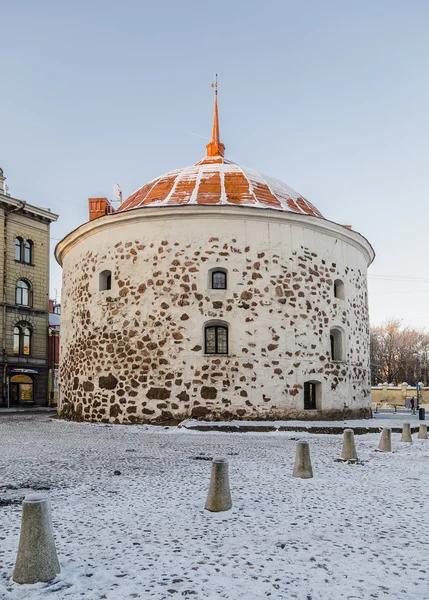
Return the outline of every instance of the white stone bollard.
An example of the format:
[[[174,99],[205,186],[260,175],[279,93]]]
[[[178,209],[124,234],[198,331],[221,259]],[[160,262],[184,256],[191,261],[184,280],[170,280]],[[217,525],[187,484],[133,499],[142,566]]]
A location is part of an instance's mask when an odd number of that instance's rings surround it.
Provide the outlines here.
[[[341,460],[346,461],[357,462],[357,455],[354,440],[354,431],[351,429],[345,429],[343,435],[343,445],[342,449]]]
[[[232,507],[232,502],[229,483],[228,462],[226,458],[215,458],[213,460],[211,474],[210,485],[207,500],[205,505],[205,509],[212,512],[218,512],[230,510]]]
[[[49,497],[39,494],[30,494],[23,500],[21,529],[18,552],[12,579],[18,584],[33,584],[39,582],[48,582],[55,578],[60,571],[60,566],[58,560],[54,541]]]
[[[392,452],[391,437],[391,428],[384,428],[383,429],[380,441],[377,450],[381,452]]]
[[[293,471],[293,477],[302,478],[313,478],[313,473],[310,455],[309,442],[302,440],[298,440],[296,446],[296,454],[295,463]]]
[[[401,438],[399,442],[406,442],[411,443],[412,441],[410,423],[404,423],[403,425]]]
[[[427,424],[420,424],[419,426],[418,439],[428,439],[427,426]]]

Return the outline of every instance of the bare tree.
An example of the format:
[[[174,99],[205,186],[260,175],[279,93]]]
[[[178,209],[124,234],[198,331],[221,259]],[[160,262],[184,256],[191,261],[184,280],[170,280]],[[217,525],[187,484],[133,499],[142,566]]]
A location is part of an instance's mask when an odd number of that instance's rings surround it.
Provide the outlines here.
[[[397,385],[405,381],[414,386],[421,380],[427,385],[427,365],[429,345],[429,334],[425,331],[402,326],[401,319],[392,319],[381,325],[371,328],[371,380],[373,385],[383,382],[387,382]]]

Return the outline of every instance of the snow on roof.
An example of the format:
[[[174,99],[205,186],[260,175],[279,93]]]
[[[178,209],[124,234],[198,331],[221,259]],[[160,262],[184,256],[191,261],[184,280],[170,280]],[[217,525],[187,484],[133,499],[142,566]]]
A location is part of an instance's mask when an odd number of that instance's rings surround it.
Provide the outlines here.
[[[52,327],[60,326],[60,315],[53,313],[49,313],[49,326]]]
[[[120,212],[146,206],[180,205],[191,204],[214,205],[225,204],[251,206],[274,209],[323,217],[315,206],[285,183],[278,179],[264,175],[252,169],[240,167],[236,164],[221,157],[207,157],[195,165],[171,171],[149,182],[128,197],[116,211]]]

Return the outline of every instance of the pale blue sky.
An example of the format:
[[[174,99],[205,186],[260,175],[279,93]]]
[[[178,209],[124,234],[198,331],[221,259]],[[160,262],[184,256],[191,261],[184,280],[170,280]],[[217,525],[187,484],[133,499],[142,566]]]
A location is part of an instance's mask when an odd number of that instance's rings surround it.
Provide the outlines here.
[[[328,219],[351,225],[370,240],[378,256],[370,271],[370,310],[373,324],[395,315],[418,327],[429,327],[429,237],[428,233],[429,86],[429,3],[425,0],[324,0],[312,1],[268,0],[256,3],[235,0],[146,2],[134,0],[111,2],[104,0],[0,0],[1,47],[0,160],[13,196],[58,212],[61,218],[52,227],[52,238],[60,238],[86,220],[88,196],[113,196],[113,183],[119,182],[126,196],[149,180],[169,170],[197,162],[205,154],[205,140],[189,133],[210,136],[213,73],[219,72],[221,133],[229,159],[282,179],[312,201]],[[52,260],[51,290],[60,289],[61,270]]]

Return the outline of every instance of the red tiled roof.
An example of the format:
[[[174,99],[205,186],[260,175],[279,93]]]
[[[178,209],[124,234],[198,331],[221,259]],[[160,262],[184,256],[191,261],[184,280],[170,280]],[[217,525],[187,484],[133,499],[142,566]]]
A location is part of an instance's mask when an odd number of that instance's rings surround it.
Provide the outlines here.
[[[275,209],[323,217],[315,206],[286,184],[280,180],[263,175],[255,170],[243,168],[219,156],[209,157],[192,166],[172,171],[149,182],[128,197],[116,211],[119,212],[145,206],[161,206],[194,204],[207,205],[241,205]]]

